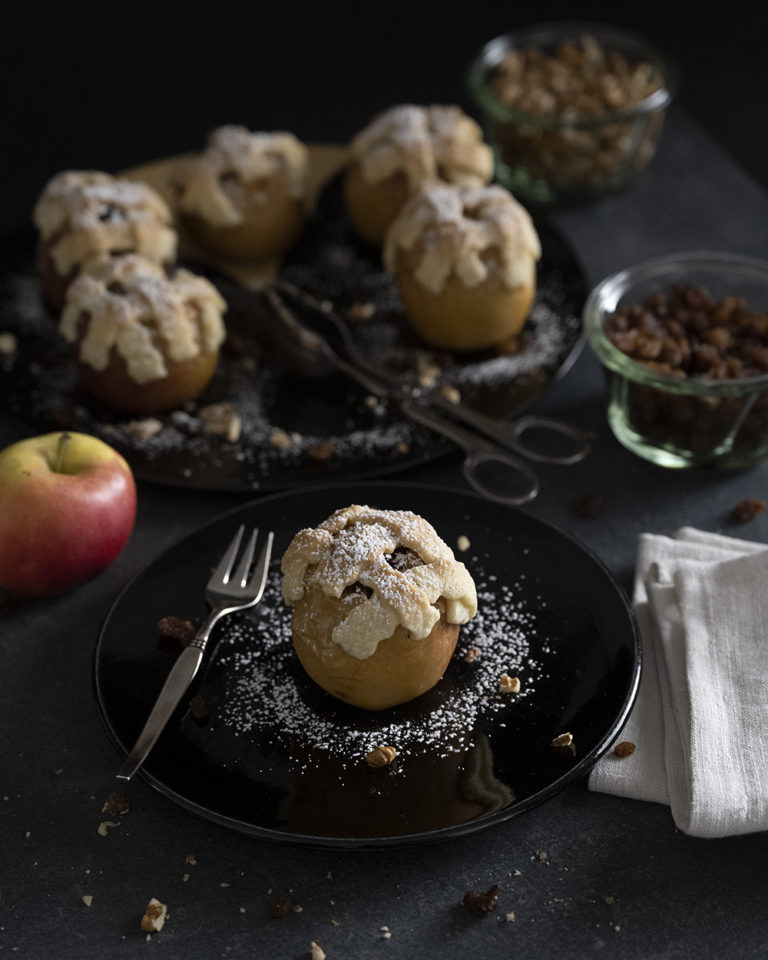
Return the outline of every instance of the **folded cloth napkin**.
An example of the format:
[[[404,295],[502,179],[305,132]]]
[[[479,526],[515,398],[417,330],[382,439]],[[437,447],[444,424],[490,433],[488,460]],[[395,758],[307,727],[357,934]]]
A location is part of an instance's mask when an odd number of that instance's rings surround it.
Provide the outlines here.
[[[684,832],[699,837],[719,837],[768,830],[768,546],[683,527],[673,538],[644,533],[639,544],[633,600],[643,642],[643,670],[636,703],[618,740],[634,743],[635,751],[620,758],[611,751],[599,761],[589,777],[590,790],[669,804],[676,825]]]

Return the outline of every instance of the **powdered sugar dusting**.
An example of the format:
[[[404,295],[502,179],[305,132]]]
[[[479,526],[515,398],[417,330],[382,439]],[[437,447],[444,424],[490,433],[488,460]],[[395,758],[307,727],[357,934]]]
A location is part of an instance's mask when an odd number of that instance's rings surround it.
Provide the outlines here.
[[[272,572],[259,616],[233,620],[219,649],[216,663],[225,676],[224,693],[215,722],[244,740],[244,750],[250,737],[267,732],[288,748],[293,737],[308,745],[299,764],[308,764],[314,752],[331,757],[342,767],[358,764],[367,753],[382,742],[394,745],[400,758],[428,754],[441,757],[465,751],[478,721],[493,714],[501,724],[514,712],[519,701],[535,694],[536,681],[542,674],[542,666],[530,656],[530,637],[538,631],[535,613],[520,599],[517,583],[499,583],[473,563],[472,571],[478,585],[479,609],[475,619],[462,627],[457,650],[436,698],[425,694],[423,712],[398,708],[380,713],[336,709],[337,700],[319,691],[303,673],[291,646],[290,611],[281,602],[279,576]],[[513,696],[499,692],[499,677],[504,673],[521,677],[521,692]],[[471,647],[479,651],[471,663],[464,662],[464,655]]]

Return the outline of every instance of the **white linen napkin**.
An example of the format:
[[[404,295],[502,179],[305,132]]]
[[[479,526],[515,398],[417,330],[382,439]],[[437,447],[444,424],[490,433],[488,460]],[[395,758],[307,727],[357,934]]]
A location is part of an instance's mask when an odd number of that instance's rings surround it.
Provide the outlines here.
[[[676,825],[684,832],[699,837],[719,837],[768,830],[768,546],[683,527],[673,538],[644,533],[639,544],[633,600],[643,642],[643,669],[637,699],[630,716],[617,740],[635,743],[634,753],[621,759],[611,751],[593,768],[588,785],[593,790],[669,804]]]

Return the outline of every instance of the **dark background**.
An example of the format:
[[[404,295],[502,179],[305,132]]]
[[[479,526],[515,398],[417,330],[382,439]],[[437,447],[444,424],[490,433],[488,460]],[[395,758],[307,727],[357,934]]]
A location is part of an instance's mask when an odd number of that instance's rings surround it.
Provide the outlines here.
[[[334,2],[286,0],[191,2],[164,0],[110,3],[81,0],[75,3],[16,3],[4,5],[2,20],[4,128],[3,233],[27,219],[37,193],[48,178],[63,168],[100,168],[111,172],[150,159],[198,148],[210,128],[234,121],[258,130],[288,129],[307,141],[347,140],[378,111],[399,102],[467,102],[464,90],[465,64],[493,36],[526,24],[555,19],[605,20],[639,31],[679,63],[682,76],[679,100],[754,176],[768,186],[768,137],[765,130],[765,5],[739,0],[717,5],[690,5],[651,0],[631,4],[498,2],[437,3],[432,0],[366,0]]]
[[[261,844],[191,816],[138,779],[129,785],[133,812],[106,838],[96,832],[119,758],[101,727],[90,681],[93,644],[112,599],[149,559],[241,498],[143,485],[136,528],[125,552],[103,576],[58,600],[30,602],[0,622],[0,664],[5,708],[0,735],[0,956],[66,960],[161,955],[168,960],[307,958],[310,939],[319,938],[331,960],[422,960],[619,957],[623,960],[764,960],[768,941],[768,833],[710,841],[686,837],[674,828],[667,807],[588,792],[583,782],[502,827],[432,847],[353,854]],[[702,5],[678,8],[655,0],[634,5],[495,3],[296,3],[110,3],[4,4],[0,20],[2,233],[25,221],[46,179],[66,167],[118,169],[149,159],[197,148],[210,128],[226,122],[292,130],[306,140],[345,140],[377,111],[398,102],[463,102],[465,63],[487,39],[519,25],[565,17],[606,20],[640,30],[681,64],[681,104],[767,188],[764,61],[765,15],[756,4],[732,1],[710,18]],[[594,454],[573,468],[541,467],[542,491],[530,511],[584,541],[628,586],[641,531],[671,533],[682,524],[768,541],[768,510],[743,528],[727,524],[728,511],[743,497],[765,497],[768,463],[744,472],[666,471],[635,457],[616,443],[606,425],[598,360],[586,349],[572,371],[536,409],[596,431]],[[702,246],[768,256],[768,199],[680,111],[671,114],[655,163],[633,190],[555,221],[583,260],[589,284],[621,266],[671,250]],[[462,893],[502,882],[498,914],[477,921],[460,906]],[[401,478],[463,488],[457,454]],[[170,904],[171,919],[151,945],[139,928],[139,917],[150,895]],[[572,499],[586,490],[605,494],[606,510],[598,519],[574,516]],[[269,920],[270,904],[289,895],[304,909],[280,921]],[[0,417],[0,446],[17,439],[25,427]],[[393,931],[391,941],[377,939],[383,923]],[[501,920],[509,909],[518,915],[514,925]]]

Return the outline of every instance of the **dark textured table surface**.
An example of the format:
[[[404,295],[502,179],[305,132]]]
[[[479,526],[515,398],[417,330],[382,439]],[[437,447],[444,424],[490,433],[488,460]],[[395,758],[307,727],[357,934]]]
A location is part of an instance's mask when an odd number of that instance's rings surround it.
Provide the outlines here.
[[[768,834],[705,842],[677,832],[666,807],[590,793],[583,782],[508,823],[469,837],[419,848],[353,853],[292,847],[247,839],[192,816],[158,794],[139,777],[127,787],[133,810],[104,837],[97,832],[120,758],[103,731],[92,689],[92,653],[100,625],[116,593],[151,557],[221,511],[244,502],[244,497],[163,489],[143,484],[135,531],[124,553],[104,575],[63,598],[23,603],[0,620],[0,653],[5,704],[0,729],[0,955],[39,958],[124,957],[150,953],[170,958],[300,958],[317,939],[330,958],[588,957],[595,954],[639,960],[765,957],[768,953]],[[629,588],[638,536],[642,531],[670,533],[683,524],[768,541],[768,513],[739,528],[728,526],[727,512],[742,497],[765,497],[768,464],[746,472],[668,471],[635,458],[614,440],[605,423],[601,372],[587,349],[571,372],[536,408],[597,432],[590,458],[573,468],[542,467],[542,492],[528,511],[559,525],[590,547]],[[653,169],[630,193],[554,218],[580,255],[589,282],[645,257],[675,250],[709,247],[768,257],[768,197],[684,111],[673,110]],[[402,479],[463,488],[457,457],[404,473]],[[499,910],[480,920],[460,906],[465,891],[501,883]],[[146,943],[138,921],[151,896],[169,905],[170,916],[162,932]],[[572,509],[574,497],[587,490],[602,494],[606,508],[596,519],[577,518]],[[303,909],[279,920],[269,919],[270,904],[286,896]],[[23,424],[0,420],[0,445],[24,436]]]

